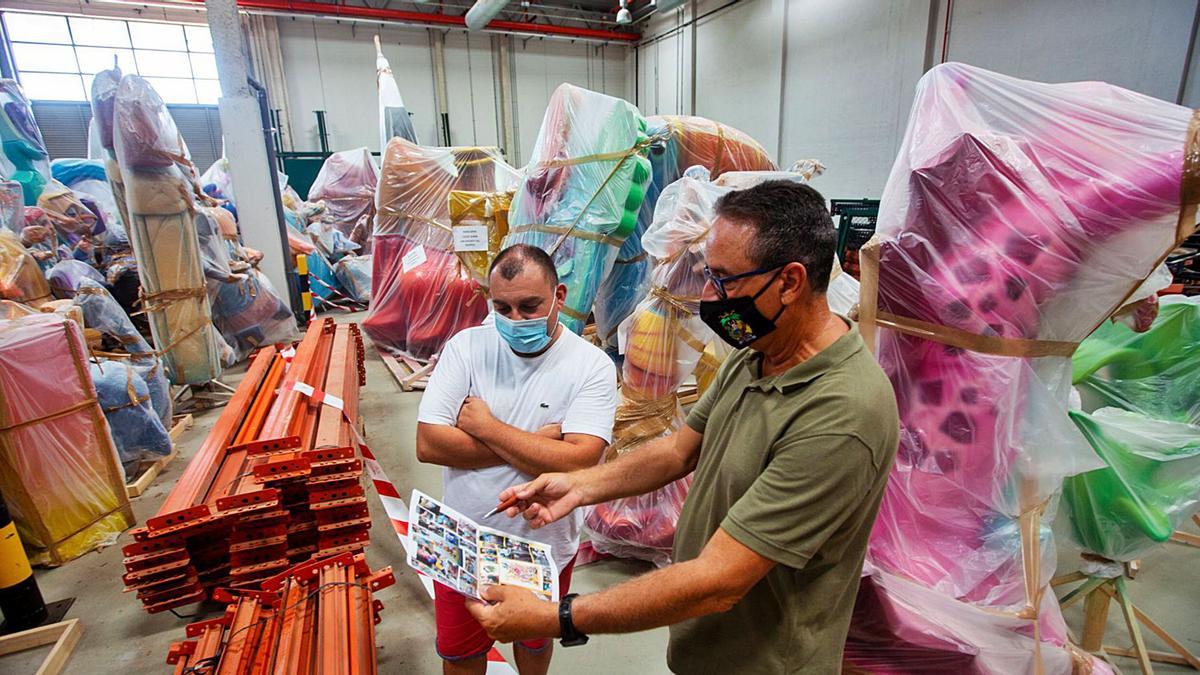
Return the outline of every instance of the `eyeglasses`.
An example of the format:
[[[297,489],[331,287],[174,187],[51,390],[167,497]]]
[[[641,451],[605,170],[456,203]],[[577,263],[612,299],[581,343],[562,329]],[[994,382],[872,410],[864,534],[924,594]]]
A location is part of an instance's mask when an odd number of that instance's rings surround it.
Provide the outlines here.
[[[723,300],[728,299],[728,297],[725,285],[739,280],[769,273],[779,269],[785,265],[779,265],[767,268],[761,268],[746,272],[722,277],[716,276],[706,264],[703,269],[704,278],[713,284],[717,291],[719,297]]]

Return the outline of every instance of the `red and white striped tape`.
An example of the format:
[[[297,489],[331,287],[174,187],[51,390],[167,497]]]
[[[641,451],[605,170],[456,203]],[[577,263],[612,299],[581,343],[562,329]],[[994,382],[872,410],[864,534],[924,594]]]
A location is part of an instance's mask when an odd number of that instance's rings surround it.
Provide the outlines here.
[[[410,510],[359,432],[356,422],[345,417],[359,444],[365,467],[387,516],[390,524],[407,554],[411,555],[415,546],[409,533]],[[305,383],[297,382],[292,388],[320,403],[336,408],[345,416],[344,403],[340,398],[328,394]],[[487,675],[517,675],[516,671],[509,665],[499,650],[493,647],[487,655]],[[427,575],[417,573],[431,600],[434,595],[433,582]]]

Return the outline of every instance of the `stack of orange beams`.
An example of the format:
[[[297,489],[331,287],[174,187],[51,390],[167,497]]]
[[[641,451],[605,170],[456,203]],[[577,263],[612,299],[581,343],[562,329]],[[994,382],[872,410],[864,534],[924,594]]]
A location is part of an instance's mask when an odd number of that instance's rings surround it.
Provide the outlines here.
[[[379,621],[380,602],[372,594],[396,581],[390,567],[371,574],[362,555],[346,553],[305,562],[263,581],[261,590],[218,590],[214,598],[228,605],[222,617],[187,625],[187,640],[171,644],[166,662],[175,666],[174,675],[230,674],[245,675],[372,675],[377,672],[374,627]]]
[[[133,532],[134,542],[124,547],[126,589],[135,592],[147,611],[154,613],[204,600],[217,586],[251,587],[292,564],[320,555],[362,551],[369,539],[370,518],[361,480],[363,470],[357,430],[359,389],[365,382],[362,339],[356,324],[336,324],[328,320],[312,322],[290,358],[272,346],[260,350],[209,434],[154,518]]]

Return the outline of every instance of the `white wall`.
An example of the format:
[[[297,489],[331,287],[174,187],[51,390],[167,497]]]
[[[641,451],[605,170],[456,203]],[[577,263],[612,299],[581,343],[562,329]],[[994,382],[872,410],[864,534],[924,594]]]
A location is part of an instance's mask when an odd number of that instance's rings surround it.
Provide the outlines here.
[[[636,56],[636,100],[644,114],[695,113],[749,132],[784,166],[803,158],[819,158],[829,170],[813,183],[828,198],[879,197],[906,126],[916,83],[928,66],[940,62],[947,0],[740,0],[702,0],[697,8],[695,69],[696,109],[691,110],[692,33],[690,6],[652,18],[643,28],[644,38]],[[1017,76],[1045,81],[1102,80],[1171,101],[1177,100],[1198,0],[954,0],[946,60],[960,61]],[[1195,53],[1183,100],[1185,105],[1200,106],[1200,54]]]
[[[302,17],[288,18],[279,17],[278,21],[282,56],[289,97],[288,105],[293,135],[293,150],[319,150],[317,120],[313,110],[325,110],[330,149],[335,151],[363,146],[378,151],[378,120],[373,35],[379,33],[384,53],[390,62],[406,106],[411,113],[418,136],[427,143],[437,139],[431,57],[428,35],[424,29],[404,29],[388,26],[366,27]]]
[[[632,51],[629,47],[556,40],[514,38],[512,74],[519,141],[513,153],[520,158],[521,166],[529,161],[550,96],[559,85],[565,82],[617,97],[627,98],[625,61]]]
[[[373,36],[377,30],[422,144],[441,144],[435,101],[429,29],[369,26],[298,17],[279,19],[282,52],[289,93],[289,110],[297,150],[319,150],[315,109],[325,109],[332,151],[365,145],[375,151],[378,140]],[[631,48],[561,40],[513,37],[511,51],[518,138],[509,160],[521,166],[529,157],[551,92],[564,81],[616,96],[626,96],[626,57]],[[454,145],[497,145],[501,137],[495,69],[496,52],[493,35],[454,30],[446,31],[445,48],[451,140]]]

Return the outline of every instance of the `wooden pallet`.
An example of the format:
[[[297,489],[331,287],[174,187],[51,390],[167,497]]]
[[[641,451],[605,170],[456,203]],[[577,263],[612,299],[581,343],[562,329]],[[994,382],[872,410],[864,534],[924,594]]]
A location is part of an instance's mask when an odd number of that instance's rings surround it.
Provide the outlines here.
[[[429,375],[436,365],[436,358],[424,363],[402,355],[398,356],[391,353],[382,348],[377,347],[377,351],[384,364],[400,386],[403,391],[423,391],[426,387]]]
[[[193,415],[188,414],[177,419],[170,430],[169,435],[172,442],[172,450],[168,455],[149,464],[133,483],[126,484],[126,491],[129,498],[138,497],[146,492],[157,477],[179,454],[177,440],[186,430],[191,428],[194,422]]]
[[[37,670],[35,675],[55,675],[62,672],[80,637],[83,629],[77,618],[6,635],[0,637],[0,657],[45,646],[52,645],[51,649]]]

